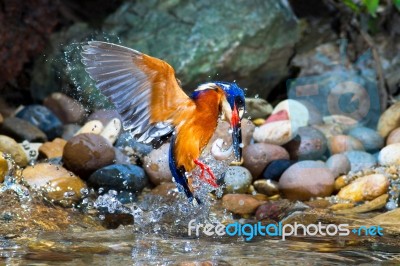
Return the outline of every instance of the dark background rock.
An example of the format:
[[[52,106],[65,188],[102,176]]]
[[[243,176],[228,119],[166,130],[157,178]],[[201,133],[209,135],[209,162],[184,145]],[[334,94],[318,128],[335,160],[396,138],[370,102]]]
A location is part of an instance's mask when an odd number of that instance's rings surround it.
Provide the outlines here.
[[[47,94],[61,87],[67,88],[67,84],[76,84],[82,88],[77,94],[83,95],[83,99],[95,107],[100,107],[100,103],[106,104],[105,98],[93,94],[96,90],[84,71],[79,59],[80,42],[93,39],[116,42],[168,61],[176,70],[177,76],[188,91],[192,91],[200,83],[212,80],[235,80],[243,87],[248,89],[248,95],[258,95],[265,98],[277,84],[288,75],[287,63],[294,52],[293,48],[300,35],[300,27],[289,6],[283,1],[248,1],[245,6],[242,1],[210,1],[192,2],[180,1],[166,2],[160,1],[126,2],[105,20],[101,34],[95,34],[93,28],[84,23],[76,24],[63,32],[53,36],[47,51],[48,57],[37,62],[35,66],[35,79],[32,85],[32,92],[41,87],[41,92],[34,94],[34,99],[42,99]],[[68,60],[73,69],[66,67],[64,51],[68,56]],[[69,46],[64,44],[75,43]]]
[[[54,30],[59,20],[57,12],[57,1],[47,0],[32,0],[28,1],[22,0],[5,0],[0,2],[0,59],[2,67],[0,69],[0,95],[15,104],[29,102],[30,98],[27,92],[29,82],[29,78],[22,72],[26,64],[30,62],[34,57],[40,55],[46,45],[51,32]]]

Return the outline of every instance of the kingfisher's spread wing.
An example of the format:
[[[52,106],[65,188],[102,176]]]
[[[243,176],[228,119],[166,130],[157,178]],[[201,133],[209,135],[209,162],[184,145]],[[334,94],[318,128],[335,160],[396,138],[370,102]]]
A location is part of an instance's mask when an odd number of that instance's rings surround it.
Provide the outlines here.
[[[169,64],[162,60],[146,55],[135,50],[118,45],[104,42],[94,41],[90,41],[87,45],[83,46],[82,61],[89,75],[96,83],[96,85],[109,100],[113,103],[123,119],[124,128],[133,130],[133,135],[140,135],[139,141],[145,142],[149,142],[172,132],[174,127],[177,126],[180,122],[176,112],[185,108],[192,108],[196,105],[183,91],[178,83],[173,69]]]

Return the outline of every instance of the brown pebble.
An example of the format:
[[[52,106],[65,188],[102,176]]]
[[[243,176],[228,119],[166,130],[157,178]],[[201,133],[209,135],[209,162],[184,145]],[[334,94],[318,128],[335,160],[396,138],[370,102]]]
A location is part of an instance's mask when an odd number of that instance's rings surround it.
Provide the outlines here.
[[[113,163],[115,158],[115,152],[113,146],[103,137],[99,135],[90,133],[84,133],[76,136],[69,140],[65,146],[63,152],[63,159],[65,167],[77,174],[82,178],[86,178],[96,170]]]
[[[251,214],[254,213],[259,206],[265,202],[261,201],[260,201],[254,198],[253,196],[245,194],[225,194],[222,199],[222,203],[225,209],[239,215]]]
[[[32,187],[44,189],[45,195],[48,199],[53,200],[65,206],[71,206],[72,203],[78,202],[81,198],[81,189],[86,188],[86,184],[78,177],[61,166],[47,163],[40,163],[33,166],[28,166],[23,170],[22,175],[25,181]]]
[[[386,141],[386,145],[389,145],[395,143],[400,143],[400,128],[397,128],[392,131],[391,132],[388,137]]]
[[[248,169],[251,173],[254,179],[258,178],[262,173],[266,166],[272,161],[280,159],[289,159],[289,155],[287,151],[283,148],[277,145],[264,143],[257,143],[253,144],[243,147],[243,159],[244,161],[243,166]]]
[[[58,157],[62,157],[63,153],[64,146],[66,145],[67,141],[58,137],[51,142],[47,142],[43,144],[39,147],[39,157],[49,159]]]
[[[357,150],[364,151],[364,148],[362,142],[357,139],[351,136],[343,135],[338,135],[330,138],[328,144],[329,142],[329,147],[331,154],[336,154],[341,153],[352,150]]]
[[[374,199],[381,195],[386,193],[388,189],[389,185],[389,181],[387,177],[381,174],[371,174],[373,175],[368,175],[357,179],[348,185],[344,187],[339,191],[338,196],[339,198],[356,202]]]

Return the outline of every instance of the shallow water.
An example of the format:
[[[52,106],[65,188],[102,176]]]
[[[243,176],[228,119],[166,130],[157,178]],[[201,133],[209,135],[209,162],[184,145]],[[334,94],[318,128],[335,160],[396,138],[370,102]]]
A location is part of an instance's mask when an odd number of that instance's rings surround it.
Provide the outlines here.
[[[399,246],[395,247],[389,243],[371,241],[355,242],[351,240],[338,238],[315,238],[311,239],[299,238],[286,241],[259,238],[247,243],[239,238],[193,238],[152,234],[146,234],[134,233],[131,227],[126,227],[121,229],[81,233],[42,233],[31,239],[0,239],[1,262],[8,265],[27,264],[33,265],[54,264],[60,265],[81,264],[110,265],[173,265],[185,262],[201,262],[208,261],[216,265],[264,265],[268,264],[281,265],[288,265],[296,263],[302,265],[322,265],[375,264],[400,264],[400,253]]]

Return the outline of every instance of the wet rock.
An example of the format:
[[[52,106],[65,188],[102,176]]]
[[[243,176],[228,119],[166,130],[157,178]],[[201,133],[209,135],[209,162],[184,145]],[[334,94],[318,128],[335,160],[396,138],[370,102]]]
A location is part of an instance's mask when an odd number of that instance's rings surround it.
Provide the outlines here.
[[[86,115],[86,111],[82,105],[82,104],[66,95],[62,93],[56,92],[49,96],[44,99],[43,104],[49,109],[61,120],[63,124],[78,123],[82,122]]]
[[[0,136],[0,152],[2,152],[10,154],[13,159],[16,163],[17,164],[22,167],[26,166],[28,162],[28,159],[24,151],[20,145],[13,139],[7,136],[1,135]]]
[[[85,189],[86,187],[85,183],[78,177],[61,166],[47,163],[40,163],[33,166],[29,166],[24,169],[22,173],[23,178],[31,187],[39,189],[44,192],[45,196],[50,200],[55,201],[65,206],[70,206],[74,203],[77,203],[81,198],[81,189]]]
[[[144,157],[144,161],[143,165],[146,173],[149,177],[151,182],[157,186],[163,182],[172,182],[172,174],[169,168],[169,162],[168,155],[170,144],[165,142],[159,149],[155,149],[148,154],[148,155]]]
[[[224,177],[225,189],[226,193],[245,193],[247,192],[252,181],[252,177],[250,171],[243,167],[239,166],[230,166],[226,171]]]
[[[118,138],[115,144],[115,147],[119,148],[125,152],[125,153],[130,155],[134,155],[140,158],[141,158],[150,153],[153,149],[151,145],[141,143],[136,141],[136,140],[130,132],[123,132]]]
[[[258,207],[255,215],[257,219],[257,220],[270,219],[271,219],[278,222],[279,221],[287,214],[287,210],[292,206],[291,202],[289,200],[283,199],[283,200],[267,202]]]
[[[50,140],[61,136],[62,132],[62,123],[55,114],[46,107],[41,105],[30,105],[25,107],[16,114],[16,117],[20,118],[27,121],[35,126],[44,132]]]
[[[271,144],[263,143],[257,143],[253,144],[243,147],[243,159],[244,161],[243,166],[247,168],[251,173],[254,179],[256,179],[260,176],[267,165],[272,161],[280,159],[289,159],[289,155],[287,151],[283,148],[279,146]]]
[[[166,182],[159,184],[159,185],[152,189],[150,193],[153,195],[154,195],[171,198],[171,199],[176,197],[175,196],[179,193],[177,190],[175,183],[170,182]]]
[[[113,164],[114,165],[109,165],[97,170],[89,177],[88,182],[90,185],[96,188],[104,188],[104,191],[112,190],[121,191],[127,191],[136,193],[141,192],[148,182],[148,179],[144,171],[141,167],[135,165],[131,165]]]
[[[81,126],[77,124],[66,124],[68,125],[63,125],[63,128],[62,139],[69,140],[81,129]]]
[[[395,143],[387,146],[382,149],[379,154],[379,163],[382,165],[400,165],[400,143]]]
[[[99,134],[103,131],[104,127],[103,123],[98,120],[91,120],[83,125],[81,129],[76,132],[75,135],[84,134],[86,133]]]
[[[376,152],[384,146],[384,141],[382,137],[374,130],[366,127],[358,127],[351,129],[347,134],[361,141],[362,144],[366,151],[372,153]]]
[[[55,138],[52,142],[48,142],[44,143],[39,147],[38,151],[41,158],[49,159],[57,157],[62,157],[63,153],[64,146],[66,145],[67,141],[63,139],[59,138]]]
[[[344,153],[350,162],[351,166],[351,171],[355,172],[364,169],[369,168],[375,165],[376,164],[376,160],[374,156],[366,152],[362,151],[348,151]]]
[[[96,120],[99,121],[104,125],[106,125],[112,121],[112,120],[117,118],[118,119],[121,121],[122,121],[122,119],[120,115],[116,110],[105,109],[103,110],[97,110],[90,115],[89,116],[87,119],[88,123],[90,121]]]
[[[341,135],[343,132],[343,131],[339,126],[330,124],[322,124],[318,125],[313,125],[314,129],[315,128],[324,134],[325,138],[328,140],[332,137],[337,135]]]
[[[332,172],[327,168],[323,162],[319,161],[300,161],[287,169],[283,174],[279,181],[279,188],[286,198],[293,200],[308,200],[313,197],[321,197],[330,196],[333,191],[335,178]]]
[[[344,131],[348,131],[354,128],[358,125],[358,121],[350,117],[342,115],[330,115],[332,116],[327,116],[323,117],[323,119],[324,123],[337,126],[343,130]]]
[[[118,137],[121,132],[122,127],[121,120],[117,118],[113,118],[108,124],[106,124],[103,130],[100,134],[102,136],[108,140],[111,144],[114,144]]]
[[[242,142],[244,146],[248,145],[250,144],[253,137],[254,132],[256,127],[255,126],[251,121],[245,118],[244,117],[241,121],[242,138]],[[231,134],[229,134],[231,138]]]
[[[253,185],[257,192],[261,193],[268,196],[273,196],[279,194],[279,187],[278,182],[271,180],[267,179],[259,179],[261,180],[256,180]]]
[[[351,166],[350,162],[347,157],[343,154],[335,154],[330,157],[329,158],[326,162],[327,167],[329,168],[334,175],[336,177],[337,177],[341,174],[346,174],[351,170]]]
[[[3,182],[5,177],[9,170],[8,167],[7,159],[5,158],[3,153],[0,152],[0,183],[2,183]]]
[[[108,165],[112,164],[115,158],[115,153],[113,148],[109,141],[99,135],[88,133],[79,134],[68,141],[64,148],[63,155],[63,160],[66,168],[77,174],[82,178],[87,178],[92,173],[98,169]]]
[[[38,159],[39,151],[39,147],[43,144],[41,143],[33,143],[26,141],[23,142],[19,144],[23,149],[27,157],[29,162],[33,162]]]
[[[230,211],[236,214],[243,215],[250,214],[254,213],[259,206],[265,202],[261,201],[260,201],[254,198],[253,196],[245,194],[227,194],[223,196],[222,201],[223,207],[229,211]]]
[[[259,98],[246,98],[245,100],[246,108],[246,112],[245,117],[249,119],[265,118],[272,113],[273,109],[271,104],[269,104],[266,100]]]
[[[368,201],[361,205],[352,208],[337,210],[334,212],[337,214],[350,214],[363,213],[367,212],[381,209],[385,206],[389,196],[386,194],[384,194],[370,201]]]
[[[390,133],[386,140],[386,145],[388,145],[396,143],[400,143],[400,128],[397,128],[390,132]]]
[[[19,142],[26,140],[32,142],[42,142],[47,141],[47,137],[45,133],[35,126],[28,122],[22,119],[15,117],[7,117],[4,121],[0,129],[0,132],[5,135],[7,135]]]
[[[280,178],[284,171],[296,162],[296,161],[284,159],[278,159],[280,160],[275,160],[269,163],[265,169],[264,170],[262,176],[265,179],[267,179],[275,181],[279,181]]]
[[[400,127],[400,102],[397,102],[388,108],[380,117],[379,122],[378,120],[377,130],[380,135],[384,138],[388,136],[390,132],[398,127]]]
[[[2,123],[3,123],[4,119],[1,113],[0,114],[0,127]]]
[[[300,102],[296,100],[288,99],[287,100],[281,101],[274,109],[272,113],[272,115],[276,114],[282,111],[286,111],[288,118],[291,122],[293,129],[293,131],[297,131],[297,128],[306,126],[308,125],[309,117],[308,109]]]
[[[284,147],[289,153],[291,160],[315,160],[319,159],[323,156],[327,149],[327,141],[324,135],[318,130],[314,128],[310,127],[300,127],[297,133],[298,135],[292,140],[284,145]]]
[[[134,192],[126,191],[121,191],[117,194],[116,198],[117,196],[118,201],[122,203],[122,204],[126,204],[131,203],[137,201],[137,196]],[[133,222],[129,223],[132,224],[133,224]]]
[[[388,189],[389,185],[389,181],[387,177],[382,174],[374,174],[370,175],[364,176],[355,180],[348,185],[342,188],[337,195],[339,198],[356,202],[370,200],[372,200],[386,193]]]
[[[134,164],[137,162],[135,161],[132,162],[130,157],[123,152],[119,149],[115,147],[114,146],[115,156],[115,164]]]
[[[276,121],[267,123],[259,127],[256,127],[253,134],[254,141],[260,142],[278,145],[282,145],[288,142],[294,138],[297,134],[297,128],[293,128],[293,123],[289,120],[285,120],[281,121]]]
[[[255,126],[260,126],[264,124],[265,124],[266,120],[262,118],[258,118],[254,120],[252,120],[252,121]]]
[[[342,176],[337,177],[334,184],[334,189],[335,191],[339,191],[339,190],[347,185],[347,183],[346,178],[345,180],[346,175],[342,175]]]
[[[330,138],[328,144],[329,142],[329,149],[332,155],[333,154],[337,154],[342,153],[348,151],[357,150],[364,151],[364,148],[361,141],[353,137],[345,135],[338,135]]]

